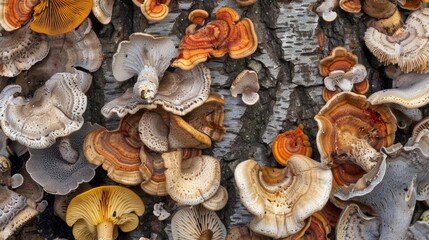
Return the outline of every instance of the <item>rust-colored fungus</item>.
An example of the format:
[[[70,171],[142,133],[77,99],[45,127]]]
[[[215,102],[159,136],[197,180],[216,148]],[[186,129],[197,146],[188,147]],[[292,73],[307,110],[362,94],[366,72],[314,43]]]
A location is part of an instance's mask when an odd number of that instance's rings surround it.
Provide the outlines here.
[[[280,134],[274,139],[272,147],[272,152],[277,162],[283,166],[286,166],[286,162],[289,158],[291,156],[295,154],[299,154],[304,155],[311,158],[312,150],[311,145],[308,137],[303,131],[305,125],[299,124],[295,130],[291,130]]]

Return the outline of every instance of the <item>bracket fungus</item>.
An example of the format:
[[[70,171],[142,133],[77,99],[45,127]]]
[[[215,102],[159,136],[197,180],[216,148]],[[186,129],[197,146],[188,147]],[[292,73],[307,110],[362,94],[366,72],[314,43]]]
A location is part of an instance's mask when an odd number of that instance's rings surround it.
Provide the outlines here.
[[[81,91],[80,80],[81,75],[69,73],[57,73],[48,80],[43,87],[37,89],[32,99],[26,99],[20,96],[16,97],[14,95],[21,92],[21,87],[17,85],[8,85],[0,94],[0,125],[4,132],[11,140],[15,140],[24,145],[31,148],[39,149],[48,147],[55,143],[55,139],[59,137],[66,136],[82,127],[84,120],[82,115],[86,109],[87,101],[85,94]]]
[[[11,31],[15,30],[19,28],[23,25],[28,22],[31,17],[31,13],[33,12],[33,8],[41,1],[39,0],[3,0],[0,4],[0,29],[2,28],[7,31]]]
[[[33,201],[8,189],[4,186],[0,186],[0,239],[9,239],[10,236],[21,227],[33,218],[40,213],[36,210],[36,203]]]
[[[337,17],[337,13],[332,10],[337,7],[338,7],[339,3],[339,0],[326,0],[318,6],[315,11],[319,14],[318,15],[322,17],[324,21],[330,22],[334,21]]]
[[[78,195],[71,200],[66,213],[66,224],[73,227],[73,234],[76,239],[96,239],[111,240],[116,238],[118,234],[118,227],[125,232],[133,231],[139,224],[139,216],[143,215],[145,208],[144,203],[138,195],[129,189],[121,186],[101,186],[87,191]]]
[[[296,233],[304,227],[304,220],[311,216],[315,212],[321,210],[328,200],[330,194],[332,182],[332,175],[329,169],[322,168],[321,164],[305,156],[299,155],[293,155],[287,162],[285,168],[281,169],[263,166],[259,166],[254,160],[246,160],[237,165],[234,174],[235,179],[239,192],[241,203],[256,217],[250,222],[250,227],[254,232],[274,238],[282,238]]]
[[[201,64],[189,71],[177,69],[173,72],[166,72],[160,82],[156,93],[151,103],[148,103],[141,98],[140,95],[136,96],[133,91],[133,89],[129,89],[121,96],[104,105],[101,111],[105,117],[110,117],[115,113],[120,117],[122,117],[128,113],[132,114],[136,112],[140,109],[155,109],[159,105],[166,111],[182,116],[188,113],[194,109],[202,105],[207,99],[210,93],[211,76],[210,71],[208,68]]]
[[[227,7],[221,7],[216,13],[216,19],[208,23],[203,27],[195,31],[185,35],[182,39],[179,45],[179,53],[178,55],[172,64],[173,67],[178,67],[185,70],[191,69],[198,64],[206,61],[209,56],[214,57],[221,57],[228,53],[231,58],[238,59],[249,56],[255,52],[258,44],[257,36],[251,19],[245,18],[239,21],[240,17],[234,9]]]
[[[319,127],[317,135],[317,145],[321,158],[321,163],[332,168],[335,183],[339,185],[347,185],[359,179],[365,172],[356,165],[357,161],[365,162],[369,163],[377,158],[377,151],[384,146],[390,146],[394,141],[396,129],[396,119],[390,110],[382,105],[372,105],[367,101],[365,96],[356,94],[349,92],[343,92],[334,96],[319,112],[315,117]],[[374,164],[367,166],[367,170],[371,168]],[[342,147],[349,146],[346,148]]]
[[[374,18],[380,19],[384,19],[388,18],[394,14],[397,9],[397,7],[396,2],[395,2],[388,0],[365,0],[364,2],[363,0],[362,10],[368,15]]]
[[[427,37],[428,27],[425,23],[429,21],[429,8],[425,8],[414,12],[409,15],[403,27],[398,29],[394,34],[390,36],[383,33],[372,27],[370,27],[366,30],[364,38],[366,45],[371,52],[377,57],[379,61],[386,65],[389,64],[397,64],[402,71],[406,73],[413,71],[423,73],[429,71],[428,58],[429,39]]]
[[[220,185],[218,189],[215,194],[215,195],[210,198],[202,203],[202,205],[203,207],[212,211],[218,211],[224,208],[227,203],[228,199],[228,193],[225,187],[221,186]]]
[[[360,12],[362,7],[361,0],[339,0],[339,5],[341,9],[347,12],[352,13],[358,13]]]
[[[113,74],[116,80],[120,81],[124,81],[136,75],[138,76],[135,84],[133,90],[135,97],[140,97],[150,104],[158,91],[159,83],[159,77],[162,76],[170,64],[171,59],[173,59],[176,53],[176,50],[173,43],[169,38],[161,37],[155,37],[149,34],[143,33],[133,33],[130,37],[130,41],[122,41],[119,45],[117,51],[113,56],[112,69]]]
[[[110,23],[112,15],[113,8],[115,0],[93,0],[92,12],[97,19],[97,20],[103,24],[107,24]]]
[[[140,174],[139,167],[141,163],[140,156],[141,149],[143,145],[138,134],[138,124],[143,112],[140,112],[133,115],[128,115],[121,120],[117,129],[112,131],[102,128],[96,129],[88,134],[83,145],[85,158],[91,163],[97,165],[101,165],[107,172],[108,177],[116,182],[127,185],[137,185],[143,181],[142,175]]]
[[[203,26],[206,18],[208,18],[209,14],[208,12],[202,9],[196,9],[192,11],[191,11],[188,16],[188,20],[194,24],[198,25],[199,26]]]
[[[143,1],[140,6],[142,14],[150,21],[160,21],[164,19],[168,14],[169,10],[168,6],[171,0],[143,0]]]
[[[172,219],[171,224],[173,240],[197,240],[201,239],[222,240],[226,239],[227,232],[225,227],[215,212],[208,210],[204,208],[200,205],[182,209],[176,212]]]
[[[83,149],[83,145],[86,135],[98,127],[97,125],[92,125],[86,122],[82,128],[66,137],[57,140],[55,144],[45,149],[29,149],[30,158],[26,163],[26,169],[34,180],[42,186],[46,192],[59,195],[64,195],[77,188],[81,182],[89,182],[95,175],[95,169],[97,166],[87,162],[84,156]]]
[[[238,93],[242,95],[242,101],[247,105],[254,105],[259,99],[259,95],[258,93],[259,89],[259,85],[257,73],[255,71],[247,70],[243,70],[235,79],[231,85],[230,90],[231,94],[233,97],[237,97]]]
[[[220,163],[216,158],[205,155],[194,156],[185,160],[183,158],[183,152],[182,148],[177,150],[162,154],[162,156],[166,170],[165,171],[167,191],[172,199],[181,204],[196,205],[202,203],[215,195],[220,185]]]
[[[92,10],[93,0],[69,0],[65,1],[61,0],[41,0],[34,8],[33,19],[30,24],[30,28],[35,32],[50,35],[57,35],[66,33],[71,31],[78,27],[88,16]]]
[[[168,125],[164,122],[163,117],[155,111],[147,111],[143,113],[138,126],[140,138],[145,146],[154,151],[159,152],[165,152],[169,150],[168,141],[168,133],[169,129]]]
[[[312,155],[312,151],[311,144],[307,135],[303,132],[304,128],[304,124],[299,124],[295,130],[286,131],[276,136],[276,137],[273,141],[272,148],[272,152],[274,157],[277,162],[283,166],[286,166],[286,162],[292,155],[296,154],[300,154],[309,157]]]
[[[212,143],[210,137],[196,129],[182,118],[182,117],[174,115],[175,114],[170,114],[169,118],[170,120],[170,130],[168,136],[169,149],[188,148],[197,148],[202,149],[209,148]]]
[[[25,27],[0,37],[0,76],[11,77],[17,76],[22,70],[27,70],[37,62],[40,61],[46,57],[49,51],[49,43],[38,34],[31,31],[27,25]]]
[[[396,144],[382,150],[387,157],[383,162],[365,175],[359,180],[358,184],[347,187],[339,187],[334,195],[342,200],[350,200],[370,207],[374,212],[374,217],[368,218],[360,216],[358,221],[352,222],[346,219],[348,226],[345,233],[357,228],[362,229],[372,229],[364,232],[373,232],[376,237],[380,239],[404,239],[411,221],[414,209],[416,204],[416,200],[426,200],[429,196],[429,130],[423,130],[415,139],[411,139],[406,145]],[[340,221],[347,216],[352,215],[343,213]]]

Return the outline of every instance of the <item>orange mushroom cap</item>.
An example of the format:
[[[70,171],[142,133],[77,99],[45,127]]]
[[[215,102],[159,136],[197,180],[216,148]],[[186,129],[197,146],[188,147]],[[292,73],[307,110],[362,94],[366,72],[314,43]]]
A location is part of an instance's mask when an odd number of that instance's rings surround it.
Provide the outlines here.
[[[352,13],[358,13],[361,11],[362,5],[360,0],[340,0],[339,3],[340,8],[347,12]]]
[[[310,144],[308,136],[303,132],[304,126],[303,124],[299,124],[295,130],[287,131],[283,133],[278,135],[273,141],[272,150],[274,157],[278,163],[282,165],[282,166],[286,166],[286,162],[289,158],[291,156],[295,154],[299,154],[304,155],[311,158],[312,151],[311,144]]]
[[[92,9],[93,4],[93,0],[42,0],[39,4],[34,7],[33,21],[31,22],[30,27],[34,32],[43,33],[49,35],[57,35],[66,33],[70,32],[79,26],[88,16]]]
[[[149,20],[154,21],[160,21],[164,19],[168,14],[169,9],[168,6],[169,2],[170,4],[170,0],[145,0],[140,7],[141,7],[141,11],[145,17]]]
[[[246,18],[239,22],[239,15],[234,9],[227,7],[223,7],[218,10],[216,14],[216,20],[210,22],[204,27],[199,29],[195,32],[191,31],[183,37],[179,45],[179,53],[172,65],[172,66],[187,70],[191,69],[199,63],[206,61],[209,56],[216,57],[221,57],[228,53],[230,57],[235,59],[247,57],[255,51],[258,43],[256,34],[251,20]]]
[[[119,183],[129,185],[135,185],[140,183],[144,180],[139,170],[139,166],[141,165],[140,154],[140,150],[143,145],[138,134],[138,124],[142,113],[141,111],[133,115],[127,115],[121,120],[119,128],[113,131],[109,131],[103,128],[92,131],[86,138],[84,144],[84,153],[86,158],[91,164],[102,165],[111,179]]]
[[[420,9],[422,5],[422,1],[420,0],[406,0],[405,3],[406,4],[401,5],[403,4],[397,4],[402,8],[408,10],[412,10],[412,11]]]
[[[318,212],[314,213],[311,217],[310,225],[308,229],[306,230],[304,236],[300,239],[305,240],[316,240],[314,239],[321,240],[327,240],[329,239],[327,235],[331,232],[331,228],[328,221],[322,212]]]
[[[330,226],[334,229],[337,224],[337,222],[340,216],[342,209],[341,209],[336,206],[330,201],[328,201],[321,211],[320,211],[328,221]]]
[[[7,31],[11,31],[15,30],[19,28],[29,20],[34,7],[38,4],[40,0],[3,0],[0,4],[0,26],[4,28]]]
[[[205,20],[209,15],[210,14],[206,11],[202,9],[196,9],[192,11],[191,11],[188,16],[189,21],[200,26],[202,26],[203,25]]]
[[[315,117],[318,123],[319,129],[317,136],[317,144],[321,157],[322,163],[331,167],[334,177],[334,182],[339,185],[347,185],[358,180],[365,172],[349,160],[347,156],[342,156],[342,150],[337,145],[342,133],[347,133],[357,138],[366,140],[368,144],[378,151],[382,147],[390,146],[394,141],[396,129],[396,119],[388,107],[381,105],[372,105],[367,101],[365,96],[347,92],[343,92],[334,96],[320,111]],[[333,189],[337,186],[334,184]]]
[[[328,76],[331,71],[337,70],[341,70],[345,72],[349,71],[350,70],[352,66],[356,65],[358,62],[358,57],[352,53],[347,51],[348,50],[342,47],[336,47],[331,51],[330,55],[320,60],[319,65],[319,74],[325,77]]]

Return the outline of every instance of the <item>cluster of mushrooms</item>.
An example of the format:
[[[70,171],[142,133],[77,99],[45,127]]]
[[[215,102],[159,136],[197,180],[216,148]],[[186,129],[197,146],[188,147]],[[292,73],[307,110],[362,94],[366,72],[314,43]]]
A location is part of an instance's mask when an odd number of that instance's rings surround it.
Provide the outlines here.
[[[429,239],[429,212],[410,226],[417,201],[429,201],[429,118],[424,118],[419,108],[429,103],[429,8],[420,9],[421,3],[401,2],[399,7],[416,10],[403,21],[395,3],[388,1],[363,1],[363,12],[377,19],[365,32],[365,43],[373,55],[386,65],[386,75],[393,79],[394,88],[374,93],[366,97],[370,84],[366,68],[353,53],[342,47],[337,47],[319,62],[319,70],[324,79],[323,99],[327,102],[315,117],[318,124],[317,146],[321,161],[311,159],[314,152],[303,125],[278,135],[272,143],[272,155],[283,168],[262,166],[252,159],[241,161],[234,169],[235,183],[241,202],[254,217],[248,226],[234,226],[227,230],[216,213],[228,203],[228,192],[221,182],[220,160],[202,152],[224,138],[224,97],[211,92],[211,71],[203,64],[211,57],[228,56],[233,59],[249,57],[257,50],[258,40],[251,18],[243,18],[231,7],[220,7],[208,23],[209,13],[202,9],[194,10],[187,15],[190,23],[177,49],[170,38],[139,32],[133,33],[128,39],[119,43],[110,68],[116,81],[134,81],[134,86],[102,107],[101,114],[107,118],[115,116],[122,118],[114,131],[86,121],[83,117],[88,101],[86,94],[92,87],[92,75],[103,63],[102,46],[88,17],[91,11],[100,23],[107,24],[111,19],[114,0],[0,0],[0,75],[3,82],[14,80],[17,84],[4,85],[0,97],[0,239],[8,239],[23,226],[46,209],[45,193],[55,195],[54,213],[70,226],[76,239],[116,239],[121,232],[130,232],[138,227],[140,218],[145,212],[145,203],[131,186],[139,186],[146,195],[171,198],[176,204],[174,214],[167,211],[164,203],[154,204],[153,213],[161,221],[170,221],[173,240],[186,239],[326,239],[333,228],[337,239]],[[244,104],[253,105],[259,101],[257,72],[245,70],[237,76],[230,89],[232,96],[241,95]],[[132,0],[149,21],[161,21],[167,16],[169,0]],[[333,21],[337,15],[333,10],[338,5],[344,10],[354,13],[361,11],[360,1],[327,0],[315,10],[327,21]],[[101,165],[113,183],[108,185],[95,187],[88,184],[96,175],[96,168]],[[406,144],[395,143],[395,131],[413,126],[412,134]],[[245,7],[257,1],[237,0],[238,4]]]

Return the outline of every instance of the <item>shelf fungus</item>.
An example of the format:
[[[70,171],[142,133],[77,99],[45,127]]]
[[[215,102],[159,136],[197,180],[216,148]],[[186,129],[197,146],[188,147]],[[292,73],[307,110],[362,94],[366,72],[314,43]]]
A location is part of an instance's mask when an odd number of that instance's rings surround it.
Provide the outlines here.
[[[190,22],[199,26],[203,26],[206,18],[208,18],[209,14],[208,12],[202,9],[196,9],[192,11],[191,11],[188,16],[188,19]]]
[[[70,0],[66,1],[60,0],[41,0],[34,8],[33,19],[30,24],[30,28],[35,32],[50,35],[57,35],[67,33],[74,30],[76,28],[86,19],[92,10],[93,0]]]
[[[388,18],[384,19],[380,19],[376,21],[368,23],[370,27],[374,27],[376,29],[380,32],[389,35],[393,35],[398,29],[402,27],[404,23],[402,19],[401,15],[398,9],[397,8],[393,15]]]
[[[405,239],[413,214],[414,209],[417,201],[425,200],[429,198],[429,130],[424,130],[414,139],[412,139],[404,146],[398,143],[387,148],[382,148],[382,152],[386,157],[374,168],[366,174],[355,184],[348,187],[338,187],[335,193],[335,197],[344,200],[351,201],[368,206],[374,211],[373,216],[366,216],[361,214],[356,207],[344,210],[337,226],[337,236],[353,236],[355,230],[360,228],[360,233],[370,234],[370,236],[360,237],[355,239],[390,239],[394,240]],[[337,238],[340,239],[351,239],[347,237]],[[346,225],[342,224],[346,221]]]
[[[165,110],[171,113],[182,116],[190,112],[194,109],[202,105],[207,99],[209,97],[211,80],[210,70],[201,64],[189,71],[177,69],[173,72],[166,72],[160,82],[157,92],[151,102],[149,103],[141,98],[140,95],[136,96],[131,88],[129,89],[121,96],[104,105],[101,111],[105,117],[110,117],[114,114],[122,117],[129,113],[132,114],[136,112],[140,109],[155,109],[159,105]]]
[[[176,50],[173,43],[169,38],[161,37],[155,37],[149,34],[143,33],[133,33],[130,37],[130,41],[122,41],[119,45],[117,50],[113,57],[112,68],[113,75],[117,81],[124,81],[129,79],[134,76],[137,76],[137,81],[133,88],[133,93],[135,97],[141,97],[146,103],[152,103],[155,96],[158,91],[159,83],[159,78],[163,75],[165,70],[169,67],[171,59],[173,59],[176,53]]]
[[[97,165],[101,165],[107,172],[108,177],[116,182],[127,185],[135,185],[139,184],[144,180],[139,170],[139,167],[141,163],[140,156],[140,152],[143,145],[138,134],[138,124],[143,112],[140,112],[133,115],[128,115],[121,120],[117,129],[112,131],[102,128],[96,129],[88,134],[83,145],[85,158],[91,163]]]
[[[291,156],[295,154],[299,154],[304,155],[311,158],[312,152],[311,144],[307,135],[303,132],[304,128],[304,124],[299,124],[295,130],[286,131],[276,136],[273,142],[272,147],[272,152],[274,157],[277,162],[283,166],[286,166],[286,162]]]
[[[113,8],[115,0],[93,0],[92,12],[97,19],[97,20],[103,24],[107,24],[110,23],[112,15]]]
[[[338,185],[348,185],[355,182],[367,171],[374,167],[380,156],[378,152],[382,147],[390,146],[394,141],[396,129],[396,119],[390,110],[382,105],[372,105],[367,101],[365,96],[347,92],[343,92],[334,96],[319,112],[315,117],[319,127],[317,135],[317,146],[321,156],[321,160],[322,164],[331,168],[334,176],[334,188]]]
[[[324,78],[325,87],[323,90],[322,96],[326,102],[336,94],[343,91],[353,91],[359,94],[365,94],[369,89],[369,83],[367,77],[367,70],[362,64],[358,64],[358,57],[344,48],[342,47],[337,47],[332,50],[331,54],[319,61],[319,72]]]
[[[11,77],[17,76],[22,70],[28,70],[32,66],[46,57],[49,51],[49,43],[40,35],[31,31],[28,26],[24,27],[11,33],[6,33],[0,37],[0,76]]]
[[[95,175],[95,169],[97,166],[87,162],[84,156],[83,149],[83,144],[87,134],[97,128],[97,126],[86,123],[81,129],[69,135],[69,136],[58,139],[55,144],[48,148],[44,149],[29,149],[30,158],[26,163],[26,169],[34,180],[42,186],[45,191],[51,194],[64,195],[77,188],[83,182],[89,182]]]
[[[139,226],[139,216],[143,215],[145,208],[143,201],[136,193],[127,188],[119,186],[101,186],[82,193],[73,198],[68,206],[66,214],[66,224],[73,227],[73,236],[77,239],[115,239],[118,235],[118,227],[124,232],[130,232]]]
[[[55,143],[56,138],[66,136],[82,127],[84,120],[82,116],[86,109],[87,99],[85,95],[81,90],[79,74],[65,73],[57,73],[50,78],[43,86],[35,91],[33,98],[27,99],[21,96],[14,96],[21,92],[21,87],[17,85],[8,85],[0,94],[0,125],[4,132],[11,140],[15,140],[24,145],[30,148],[40,149],[48,147]]]
[[[28,22],[32,15],[33,9],[39,2],[41,0],[3,0],[0,4],[0,29],[2,28],[7,31],[11,31],[15,30],[19,28],[23,25]]]
[[[394,14],[397,9],[397,5],[396,2],[388,1],[390,0],[364,0],[363,3],[362,10],[368,15],[374,18],[380,19],[384,19],[388,18]]]
[[[4,186],[0,186],[0,239],[7,239],[11,236],[19,229],[25,224],[38,215],[39,211],[36,210],[37,206],[35,202],[20,195],[10,190]]]
[[[322,17],[324,21],[330,22],[334,21],[337,17],[337,13],[332,10],[337,7],[338,7],[339,4],[339,0],[326,0],[318,6],[315,11],[319,14],[318,15]]]
[[[171,221],[171,225],[173,240],[197,240],[201,239],[222,240],[226,239],[227,232],[225,227],[215,212],[208,210],[204,208],[200,205],[182,209],[176,212]]]
[[[362,7],[361,0],[339,0],[339,5],[341,9],[347,12],[352,13],[358,13],[360,12]]]
[[[169,117],[170,121],[170,130],[168,136],[169,149],[186,148],[197,148],[201,149],[210,148],[212,144],[210,137],[200,131],[196,129],[191,125],[183,118],[175,115],[171,113]]]
[[[215,194],[215,195],[210,198],[202,203],[202,206],[207,209],[213,211],[218,211],[224,208],[227,203],[228,199],[228,193],[225,187],[221,186],[220,185],[218,189]]]
[[[221,57],[228,53],[230,58],[237,59],[249,56],[255,52],[258,44],[257,36],[252,21],[246,17],[239,22],[240,17],[234,9],[227,7],[222,7],[216,13],[216,19],[208,23],[203,27],[195,31],[185,35],[182,39],[179,45],[179,53],[178,55],[172,64],[173,67],[178,67],[185,70],[191,69],[198,64],[206,61],[208,57]]]
[[[254,105],[259,99],[259,93],[258,95],[259,87],[259,83],[257,74],[255,71],[247,70],[243,70],[235,79],[231,85],[230,90],[231,94],[233,97],[237,97],[238,93],[242,95],[242,101],[247,105]]]
[[[162,156],[166,170],[165,171],[167,192],[172,199],[181,204],[196,205],[208,200],[215,195],[220,185],[220,164],[218,160],[211,156],[203,155],[195,156],[187,159],[183,159],[183,152],[182,148],[177,150],[162,154]]]
[[[91,72],[98,70],[102,63],[103,58],[103,54],[100,41],[95,33],[92,29],[92,22],[88,19],[75,30],[63,35],[46,37],[46,39],[49,43],[49,53],[43,60],[37,63],[28,70],[18,75],[17,82],[42,82],[56,73],[62,72],[75,73],[78,68]],[[86,88],[89,88],[91,81],[88,82],[88,83]],[[89,74],[87,78],[92,78]],[[86,89],[82,89],[85,93]]]
[[[236,168],[234,174],[235,179],[239,192],[240,200],[247,209],[255,216],[251,222],[250,227],[254,232],[274,238],[281,238],[289,236],[298,232],[304,227],[306,219],[316,212],[323,208],[329,198],[332,182],[332,175],[329,169],[322,168],[321,164],[303,155],[293,155],[287,162],[285,168],[281,169],[263,166],[259,166],[254,160],[247,160],[240,163]]]
[[[422,107],[429,103],[429,76],[417,82],[415,82],[407,86],[404,86],[397,88],[382,90],[374,93],[368,97],[368,101],[372,104],[376,105],[379,104],[396,104],[410,109]]]
[[[425,8],[410,14],[405,22],[405,25],[397,30],[393,35],[387,35],[372,27],[367,29],[364,37],[365,43],[369,50],[377,57],[379,61],[386,65],[391,64],[397,64],[402,71],[406,73],[413,71],[421,73],[427,72],[429,71],[428,58],[429,39],[427,37],[428,27],[425,23],[429,21],[429,8]]]
[[[152,21],[161,21],[167,17],[169,10],[168,6],[171,0],[132,0],[134,4],[140,8],[142,13],[146,18],[147,20]]]

